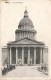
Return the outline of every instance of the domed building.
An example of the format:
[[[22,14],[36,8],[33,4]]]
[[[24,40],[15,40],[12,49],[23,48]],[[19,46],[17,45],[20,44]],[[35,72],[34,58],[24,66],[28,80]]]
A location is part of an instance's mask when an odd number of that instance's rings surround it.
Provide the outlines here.
[[[36,40],[36,33],[37,33],[35,29],[34,28],[33,22],[31,20],[28,15],[28,14],[27,10],[25,10],[23,19],[21,19],[20,23],[19,21],[18,30],[17,28],[15,32],[16,38],[15,36],[15,41],[9,42],[7,45],[7,51],[8,55],[7,56],[8,60],[8,64],[11,65],[21,65],[19,64],[24,65],[38,65],[36,64],[42,65],[40,64],[44,63],[44,54],[45,44]]]
[[[16,35],[16,40],[24,38],[28,38],[34,40],[35,38],[36,31],[34,29],[33,22],[29,19],[27,10],[25,10],[23,19],[19,22],[19,25],[17,30],[15,31]]]

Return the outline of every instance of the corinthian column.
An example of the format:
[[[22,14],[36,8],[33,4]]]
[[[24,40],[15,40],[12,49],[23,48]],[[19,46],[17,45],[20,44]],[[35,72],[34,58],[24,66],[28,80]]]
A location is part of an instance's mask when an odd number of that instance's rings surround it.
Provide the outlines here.
[[[24,64],[24,47],[22,47],[22,64]]]
[[[16,65],[18,61],[18,48],[16,48]]]
[[[36,46],[34,49],[34,64],[36,64]]]
[[[30,64],[30,47],[28,47],[28,64]]]

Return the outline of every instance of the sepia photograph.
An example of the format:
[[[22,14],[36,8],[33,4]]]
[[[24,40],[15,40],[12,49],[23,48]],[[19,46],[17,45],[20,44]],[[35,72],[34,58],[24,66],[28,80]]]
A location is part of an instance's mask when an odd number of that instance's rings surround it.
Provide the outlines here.
[[[51,7],[51,1],[49,0],[23,0],[25,1],[21,0],[1,0],[1,54],[2,62],[1,60],[2,66],[1,70],[2,74],[2,77],[5,78],[10,78],[23,77],[21,78],[26,77],[24,78],[30,77],[28,78],[32,77],[45,78],[43,77],[48,78],[49,76],[49,48],[50,42],[51,38],[50,40],[50,35],[49,35],[51,31],[50,26],[51,28],[51,9],[50,11]]]

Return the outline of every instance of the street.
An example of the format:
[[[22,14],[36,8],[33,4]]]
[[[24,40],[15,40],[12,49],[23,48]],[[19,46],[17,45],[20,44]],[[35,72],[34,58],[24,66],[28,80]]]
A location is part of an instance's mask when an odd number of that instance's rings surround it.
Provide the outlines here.
[[[48,75],[46,75],[42,72],[40,72],[36,69],[38,68],[34,66],[17,66],[16,69],[13,70],[8,72],[5,76],[4,74],[3,77],[48,77]]]

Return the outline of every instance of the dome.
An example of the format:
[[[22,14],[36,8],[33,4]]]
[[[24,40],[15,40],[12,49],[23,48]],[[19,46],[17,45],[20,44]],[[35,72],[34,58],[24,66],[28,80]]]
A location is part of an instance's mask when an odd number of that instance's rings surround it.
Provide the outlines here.
[[[24,18],[20,21],[19,26],[25,26],[23,25],[33,26],[33,24],[31,20],[27,17]]]
[[[19,26],[23,26],[28,25],[29,26],[33,26],[33,24],[31,20],[29,19],[27,10],[25,10],[23,19],[19,22]]]

